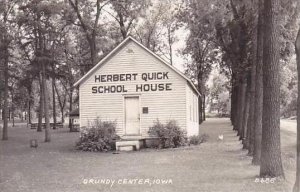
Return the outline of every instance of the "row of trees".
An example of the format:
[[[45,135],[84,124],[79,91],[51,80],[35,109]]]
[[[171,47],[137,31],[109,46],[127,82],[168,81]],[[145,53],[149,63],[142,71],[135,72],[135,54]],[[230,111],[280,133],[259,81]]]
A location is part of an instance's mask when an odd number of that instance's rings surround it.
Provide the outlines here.
[[[291,57],[294,53],[292,45],[296,35],[297,21],[299,21],[299,11],[297,10],[298,2],[294,1],[289,2],[261,0],[259,1],[252,1],[251,3],[239,5],[232,1],[231,4],[233,11],[235,25],[230,33],[241,39],[232,47],[240,57],[238,58],[232,57],[231,65],[232,79],[232,104],[231,119],[235,129],[243,142],[244,148],[249,149],[249,155],[253,155],[253,164],[260,165],[260,175],[264,177],[284,177],[284,174],[281,160],[280,139],[280,100],[281,102],[280,93],[280,70],[282,66],[291,61]],[[283,16],[288,13],[291,14],[289,20],[285,21]],[[229,56],[234,54],[226,52]],[[254,17],[258,12],[258,18]],[[248,6],[251,9],[244,9]],[[235,63],[233,59],[238,59]],[[247,21],[247,18],[253,18]],[[280,28],[283,24],[284,28]]]
[[[300,6],[297,0],[265,0],[239,1],[235,0],[221,1],[204,1],[188,0],[183,15],[184,20],[190,32],[187,42],[187,46],[183,52],[191,57],[192,64],[187,65],[187,72],[196,82],[201,93],[205,96],[205,83],[215,63],[219,64],[221,72],[225,74],[231,81],[231,119],[234,129],[243,143],[243,147],[249,151],[249,155],[253,157],[252,163],[260,166],[260,177],[284,177],[284,173],[281,160],[280,137],[280,117],[294,114],[296,101],[297,79],[295,72],[295,48],[294,44],[299,26]],[[298,172],[294,191],[299,191],[299,127],[298,130]],[[202,115],[199,120],[204,120]],[[206,101],[202,97],[202,102]]]
[[[231,105],[232,103],[231,119],[234,127],[243,143],[244,148],[249,150],[249,155],[253,156],[252,164],[260,165],[260,177],[284,177],[284,172],[281,157],[280,126],[280,119],[281,115],[280,108],[281,99],[280,90],[281,83],[280,72],[284,65],[290,62],[294,53],[294,43],[298,27],[299,17],[299,3],[296,1],[258,0],[260,1],[242,2],[236,2],[232,0],[230,2],[233,14],[233,19],[228,26],[220,25],[218,38],[222,42],[221,46],[228,58],[226,64],[231,69],[232,85]],[[295,184],[294,191],[299,191],[299,176]],[[226,37],[226,30],[228,30],[229,41],[223,41]],[[285,15],[289,15],[289,19],[285,20]],[[258,14],[258,18],[254,17]]]

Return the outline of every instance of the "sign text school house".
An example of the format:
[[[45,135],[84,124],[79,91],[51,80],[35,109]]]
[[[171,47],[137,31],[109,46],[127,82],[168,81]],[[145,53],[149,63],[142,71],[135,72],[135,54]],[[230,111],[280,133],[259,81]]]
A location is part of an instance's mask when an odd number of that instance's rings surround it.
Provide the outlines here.
[[[88,126],[89,122],[96,119],[116,121],[117,125],[116,133],[122,138],[137,138],[146,139],[150,137],[148,134],[149,127],[153,126],[154,122],[157,120],[164,123],[170,120],[176,120],[179,126],[186,131],[188,136],[197,135],[199,131],[198,104],[199,93],[195,87],[189,79],[175,68],[163,60],[130,36],[122,42],[109,54],[96,65],[74,85],[79,87],[79,95],[80,127]]]

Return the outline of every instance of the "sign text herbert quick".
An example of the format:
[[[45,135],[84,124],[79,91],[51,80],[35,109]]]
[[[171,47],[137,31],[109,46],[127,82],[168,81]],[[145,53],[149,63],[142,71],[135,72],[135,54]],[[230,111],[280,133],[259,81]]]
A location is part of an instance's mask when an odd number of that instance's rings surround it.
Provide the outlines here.
[[[128,91],[125,86],[126,85],[105,85],[105,83],[110,82],[117,82],[134,81],[141,80],[145,82],[146,83],[140,84],[135,84],[135,91],[138,92],[160,91],[171,91],[172,89],[171,87],[172,83],[150,83],[151,81],[156,80],[164,80],[169,79],[168,72],[154,72],[150,73],[140,73],[142,74],[134,73],[117,74],[99,75],[95,75],[95,83],[101,83],[101,85],[99,86],[93,86],[92,89],[92,93],[96,94],[99,93],[123,93],[128,92]]]

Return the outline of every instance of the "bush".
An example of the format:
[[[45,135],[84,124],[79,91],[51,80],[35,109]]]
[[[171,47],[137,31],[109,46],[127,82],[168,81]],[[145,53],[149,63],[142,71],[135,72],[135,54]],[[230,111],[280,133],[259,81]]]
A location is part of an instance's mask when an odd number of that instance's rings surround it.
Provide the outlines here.
[[[172,120],[165,124],[160,123],[158,119],[154,124],[149,130],[148,133],[152,136],[158,137],[159,141],[159,148],[172,148],[182,146],[186,144],[186,135],[184,131],[178,126],[176,121],[174,120]]]
[[[81,133],[79,141],[76,144],[76,149],[84,151],[108,151],[115,150],[115,141],[120,138],[117,136],[115,131],[116,127],[116,122],[110,121],[102,121],[98,119],[96,119],[93,125],[89,125],[88,127],[81,128]]]
[[[194,145],[198,145],[207,141],[209,137],[207,134],[201,134],[203,135],[191,136],[189,139],[189,144]]]

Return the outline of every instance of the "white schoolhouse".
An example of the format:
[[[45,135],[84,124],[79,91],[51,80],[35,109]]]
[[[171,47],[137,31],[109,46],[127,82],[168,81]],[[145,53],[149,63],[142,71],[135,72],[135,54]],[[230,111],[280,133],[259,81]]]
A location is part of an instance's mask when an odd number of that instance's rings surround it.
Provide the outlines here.
[[[133,136],[145,139],[149,137],[148,133],[149,127],[153,126],[154,122],[158,119],[160,122],[165,123],[170,120],[176,120],[179,126],[186,131],[188,136],[194,135],[198,135],[199,130],[198,113],[198,101],[199,93],[191,81],[183,74],[131,37],[128,37],[122,42],[109,54],[96,65],[74,85],[79,87],[79,96],[80,126],[87,126],[89,122],[99,118],[103,120],[117,121],[117,134],[122,137],[127,137]]]

